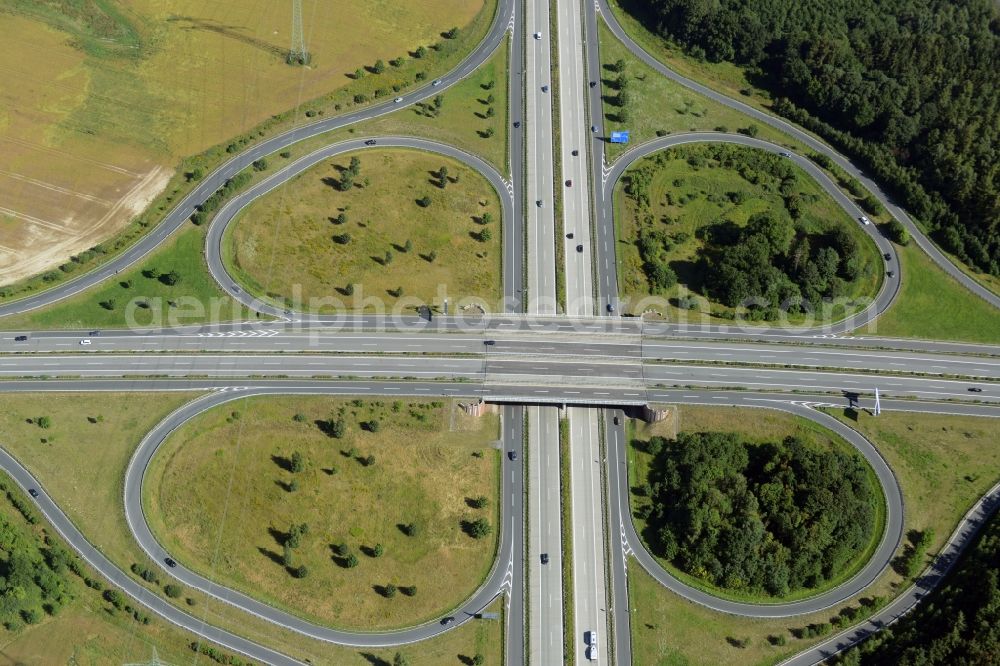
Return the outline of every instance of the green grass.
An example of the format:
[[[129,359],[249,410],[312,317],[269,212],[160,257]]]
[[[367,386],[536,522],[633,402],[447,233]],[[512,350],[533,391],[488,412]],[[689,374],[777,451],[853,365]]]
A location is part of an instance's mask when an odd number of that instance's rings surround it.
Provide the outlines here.
[[[652,457],[642,449],[631,445],[633,440],[646,441],[653,433],[673,438],[675,432],[717,431],[739,433],[744,440],[755,443],[779,441],[790,435],[797,437],[808,446],[820,449],[837,450],[858,455],[852,447],[830,431],[810,420],[773,410],[744,408],[717,409],[688,405],[675,408],[670,422],[650,425],[640,423],[635,426],[627,453],[630,489],[643,484],[647,478]],[[654,555],[659,562],[669,573],[688,585],[722,598],[755,603],[771,603],[788,602],[815,596],[834,588],[852,577],[866,564],[877,547],[885,528],[885,502],[873,470],[868,468],[870,482],[874,490],[874,521],[870,542],[842,570],[816,588],[794,590],[782,597],[774,597],[761,593],[747,593],[720,588],[681,570],[665,559]],[[633,515],[637,533],[644,535],[647,523]]]
[[[993,419],[896,412],[884,412],[876,418],[861,413],[858,421],[843,416],[840,410],[829,411],[870,438],[884,455],[899,480],[905,500],[905,522],[908,529],[933,529],[936,535],[932,549],[940,547],[962,515],[1000,477],[1000,454],[995,445],[997,421]],[[806,616],[777,620],[750,619],[713,612],[686,601],[664,589],[634,562],[629,568],[632,642],[635,663],[658,665],[712,665],[723,663],[736,666],[774,664],[821,639],[796,639],[788,631],[812,623],[829,622],[841,607]],[[658,424],[636,430],[640,438],[655,434],[671,436],[673,429],[692,429],[699,422],[710,428],[720,428],[733,421],[728,410],[683,407],[680,412],[681,423]],[[843,605],[858,606],[858,599],[875,595],[888,599],[904,588],[906,582],[890,568],[866,591]],[[757,418],[754,423],[746,423],[752,437],[770,437],[777,431]],[[788,643],[783,647],[770,644],[767,637],[782,635]],[[737,648],[729,639],[741,640],[750,638],[748,646]]]
[[[560,485],[561,493],[562,586],[564,662],[572,663],[575,652],[574,647],[576,638],[575,619],[573,561],[573,545],[571,486],[571,468],[569,418],[559,418]]]
[[[624,176],[615,189],[615,213],[620,296],[639,313],[641,301],[654,297],[656,310],[671,320],[699,319],[706,323],[731,321],[734,310],[704,297],[705,277],[700,267],[699,251],[706,246],[702,236],[705,229],[722,221],[729,221],[742,228],[754,214],[771,211],[784,211],[783,198],[769,178],[760,184],[753,184],[742,177],[737,169],[724,167],[709,157],[703,167],[692,166],[686,159],[688,153],[702,154],[706,148],[687,146],[644,158],[635,163],[626,174],[645,169],[655,169],[649,189],[649,207],[641,205],[624,191]],[[796,190],[802,203],[802,216],[794,223],[811,235],[821,235],[839,226],[846,229],[858,244],[862,265],[858,279],[848,284],[847,297],[874,297],[882,282],[882,262],[875,245],[854,220],[836,204],[817,182],[796,165],[790,164],[796,176]],[[652,294],[636,243],[643,229],[667,232],[675,244],[665,254],[665,259],[677,274],[678,284],[662,294]],[[699,309],[691,311],[678,309],[676,300],[692,293],[698,295]],[[740,192],[746,199],[735,205],[727,198],[730,192]],[[800,323],[802,316],[788,315],[789,323]],[[749,155],[760,152],[749,148],[736,148]],[[839,319],[849,313],[842,310],[833,315]]]
[[[496,546],[498,497],[498,453],[490,446],[499,433],[495,415],[476,419],[464,415],[454,403],[358,401],[312,396],[291,398],[255,397],[243,404],[220,406],[191,420],[172,435],[151,463],[144,492],[144,507],[156,537],[177,560],[217,582],[321,623],[368,631],[414,625],[432,619],[462,603],[481,584],[492,565]],[[294,552],[293,567],[308,566],[308,578],[296,579],[282,563],[283,536],[292,524],[308,523],[310,529]],[[463,532],[462,521],[485,517],[494,528],[493,536],[475,540]],[[341,413],[348,430],[342,439],[329,438],[316,424]],[[416,595],[385,599],[376,588],[390,584],[417,587]],[[345,542],[359,563],[350,569],[333,549]],[[305,458],[305,469],[297,474],[285,468],[295,451]],[[378,433],[364,432],[361,424],[375,418],[382,424]],[[416,523],[421,531],[414,536],[405,535],[399,525]],[[471,498],[488,497],[487,508],[472,508]],[[371,554],[377,543],[385,549],[381,556]],[[370,466],[361,461],[369,454],[376,458]]]
[[[902,278],[901,289],[896,301],[889,310],[866,328],[857,330],[857,334],[875,335],[887,337],[906,337],[1000,344],[1000,312],[961,285],[943,271],[912,242],[907,246],[898,249]]]
[[[135,561],[152,567],[128,532],[122,504],[122,481],[126,465],[141,437],[172,410],[196,396],[190,393],[8,394],[0,398],[0,429],[4,434],[3,447],[25,465],[92,544],[126,572]],[[88,616],[105,614],[103,610],[88,610],[81,621],[66,610],[49,634],[42,625],[15,636],[0,637],[0,646],[10,658],[27,663],[63,663],[68,658],[51,636],[59,636],[79,654],[95,654],[93,663],[140,661],[149,658],[149,642],[157,647],[162,658],[183,654],[176,651],[181,639],[145,636],[126,623],[121,631],[105,622],[93,622]],[[359,651],[313,640],[254,618],[208,596],[188,589],[180,600],[164,598],[207,622],[267,645],[273,645],[316,664],[371,664],[370,655],[391,661],[395,650]],[[490,665],[502,665],[502,625],[497,622],[475,622],[402,650],[414,665],[462,664],[460,657],[482,652]],[[53,425],[46,431],[26,421],[42,415],[49,416]],[[171,663],[183,663],[193,657],[189,653]],[[162,623],[154,619],[153,629],[162,631]]]
[[[204,258],[206,226],[185,225],[145,259],[132,268],[125,270],[109,281],[45,308],[4,319],[4,327],[23,330],[101,328],[157,328],[198,323],[205,321],[227,321],[253,318],[254,314],[222,292],[208,271]],[[152,269],[164,274],[174,270],[182,276],[179,283],[169,287],[157,278],[146,277],[143,272]],[[114,304],[111,310],[101,303]]]
[[[294,309],[307,311],[372,310],[412,307],[417,303],[440,303],[446,297],[454,303],[481,298],[488,310],[499,300],[502,215],[499,198],[489,182],[472,169],[452,159],[421,151],[398,149],[371,149],[343,155],[310,169],[246,208],[228,231],[225,246],[229,269],[253,292]],[[350,192],[342,192],[335,186],[354,155],[361,159],[360,174]],[[442,190],[435,175],[441,167],[447,167],[449,182]],[[345,233],[351,239],[345,245],[332,240]],[[476,237],[488,228],[492,237],[484,242]],[[425,195],[432,202],[425,208],[417,202]],[[479,223],[487,213],[493,218],[489,225]],[[345,216],[345,223],[333,223],[341,213]]]
[[[612,131],[631,130],[630,144],[606,144],[605,149],[609,161],[615,159],[632,146],[647,142],[657,137],[657,132],[669,134],[693,131],[723,131],[734,132],[754,124],[758,129],[758,137],[803,153],[805,147],[793,138],[767,125],[757,122],[742,113],[692,91],[661,75],[638,58],[617,39],[603,21],[599,19],[598,24],[602,67],[601,79],[605,132],[609,137]],[[631,117],[627,123],[619,122],[616,81],[618,74],[610,67],[620,59],[626,63],[625,75],[629,78],[629,91],[633,98],[629,106]]]

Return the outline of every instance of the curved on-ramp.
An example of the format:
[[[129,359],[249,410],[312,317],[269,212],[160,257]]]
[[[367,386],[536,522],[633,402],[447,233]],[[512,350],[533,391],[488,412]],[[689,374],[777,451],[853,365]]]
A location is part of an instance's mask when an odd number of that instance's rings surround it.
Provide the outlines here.
[[[471,53],[454,68],[439,79],[442,83],[433,87],[430,82],[415,91],[401,93],[405,104],[399,104],[391,100],[352,112],[298,126],[252,146],[205,176],[199,184],[176,204],[153,230],[115,258],[87,273],[40,293],[0,305],[0,317],[30,311],[69,297],[111,278],[117,273],[141,260],[187,222],[198,206],[224,185],[227,180],[252,164],[256,160],[279,151],[291,145],[324,133],[387,114],[437,95],[468,76],[489,58],[511,28],[516,0],[498,0],[495,16],[487,34]]]
[[[369,632],[340,630],[316,624],[217,583],[177,563],[175,567],[167,567],[165,561],[170,555],[155,538],[146,520],[142,506],[142,488],[148,466],[157,450],[171,433],[191,419],[208,410],[234,400],[263,395],[310,395],[331,393],[320,388],[305,387],[293,389],[250,388],[239,392],[215,392],[196,399],[182,406],[166,417],[145,436],[134,453],[125,472],[124,485],[124,504],[126,521],[134,537],[144,552],[168,574],[182,583],[271,623],[314,639],[347,646],[372,648],[396,646],[428,639],[470,620],[502,592],[510,574],[509,565],[512,560],[512,527],[507,509],[521,501],[517,493],[519,488],[508,475],[503,475],[501,495],[501,516],[496,555],[487,578],[471,596],[457,607],[446,612],[456,617],[453,623],[444,625],[437,619],[407,629],[379,632]],[[520,450],[521,442],[505,442],[505,450]]]
[[[230,274],[223,260],[223,244],[227,228],[241,211],[253,202],[323,161],[344,153],[362,150],[397,149],[415,149],[437,154],[454,159],[475,170],[489,182],[496,192],[501,204],[504,300],[509,305],[515,303],[520,272],[515,267],[515,262],[522,253],[523,238],[514,229],[514,201],[512,189],[502,175],[480,157],[454,147],[427,139],[397,136],[379,136],[344,140],[320,148],[288,165],[230,200],[220,209],[211,222],[208,230],[205,253],[209,269],[213,277],[227,294],[257,312],[278,317],[293,317],[318,322],[343,320],[343,315],[324,316],[286,310],[244,291]],[[374,140],[378,143],[370,147],[364,142]]]
[[[862,568],[849,580],[826,592],[797,601],[772,603],[751,603],[728,600],[685,584],[667,572],[649,552],[635,529],[630,510],[628,474],[624,426],[619,426],[613,435],[608,457],[614,468],[609,471],[609,480],[612,484],[611,494],[620,512],[619,526],[623,539],[638,562],[662,585],[685,599],[717,611],[735,615],[762,618],[777,618],[808,614],[826,609],[846,601],[865,589],[878,578],[890,563],[903,538],[903,498],[897,479],[885,460],[870,441],[853,429],[834,418],[799,403],[784,403],[774,402],[761,409],[775,409],[808,419],[831,430],[851,444],[865,459],[875,473],[885,500],[885,526],[876,550]]]
[[[842,169],[860,182],[879,200],[892,216],[903,223],[918,246],[947,273],[968,289],[995,307],[1000,307],[1000,297],[967,275],[943,254],[901,207],[872,180],[845,157],[827,144],[792,123],[716,91],[679,74],[648,52],[631,37],[618,21],[607,0],[595,0],[589,12],[600,13],[613,35],[635,55],[660,74],[689,89],[783,132],[795,138],[817,152],[828,156]],[[597,34],[591,36],[596,40]]]
[[[694,143],[729,143],[785,155],[818,183],[846,213],[854,221],[864,213],[830,179],[817,165],[807,158],[771,142],[738,134],[714,132],[689,132],[657,138],[634,147],[619,157],[604,173],[604,181],[599,195],[600,213],[604,219],[601,226],[603,234],[612,233],[608,247],[614,248],[614,191],[624,172],[637,161],[658,152],[682,145]],[[764,335],[778,332],[810,336],[817,334],[834,334],[848,332],[870,323],[888,309],[898,294],[902,277],[895,246],[880,233],[875,225],[863,225],[859,224],[878,250],[879,260],[884,262],[883,255],[888,254],[890,258],[885,269],[893,271],[895,277],[889,278],[884,270],[879,293],[864,310],[839,321],[817,327],[808,326],[781,328],[769,328],[765,326],[753,326],[754,331]],[[698,328],[731,333],[733,327],[719,325]]]

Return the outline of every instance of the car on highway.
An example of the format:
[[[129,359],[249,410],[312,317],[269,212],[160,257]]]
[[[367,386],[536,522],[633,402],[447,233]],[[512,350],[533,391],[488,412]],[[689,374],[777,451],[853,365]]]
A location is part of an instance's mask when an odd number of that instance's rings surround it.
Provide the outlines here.
[[[443,82],[439,79],[432,81],[432,87],[434,87],[438,86]]]
[[[887,261],[891,260],[891,253],[887,253],[889,252],[883,254],[884,259]]]
[[[613,304],[609,302],[606,307],[607,311],[607,312],[611,313],[615,312],[615,308]]]
[[[613,421],[614,425],[620,425],[620,419],[618,416],[614,416]]]
[[[455,620],[456,619],[452,616],[448,616],[441,619],[441,625],[442,625],[446,626],[452,624]]]
[[[778,152],[779,156],[788,158],[791,157],[791,154],[787,152]]]
[[[543,207],[543,201],[541,200],[536,200],[536,206],[540,208]]]
[[[596,87],[597,83],[596,81],[590,81],[588,85],[592,88]]]
[[[573,180],[569,179],[565,181],[566,188],[567,187],[572,187],[572,181]]]
[[[39,495],[38,491],[34,488],[29,488],[28,492],[29,492],[30,497],[37,498]]]
[[[540,558],[541,564],[548,564],[549,562],[549,557],[548,553],[541,553]]]
[[[862,215],[857,219],[864,225],[869,225],[870,221],[866,216]]]
[[[591,129],[591,132],[595,133],[597,132],[597,128],[596,125],[592,125],[590,129]]]
[[[593,630],[590,630],[585,632],[584,636],[586,645],[595,646],[597,642],[597,632]]]
[[[400,103],[404,100],[403,99],[402,97],[398,97],[394,99],[394,103]]]
[[[967,390],[970,392],[981,393],[982,389],[978,387],[969,387]]]
[[[597,661],[597,650],[595,646],[588,646],[586,649],[586,658],[591,661]]]
[[[489,346],[493,346],[497,343],[496,342],[495,340],[487,339],[489,340],[484,340],[484,345]]]
[[[81,340],[80,340],[79,344],[84,346],[91,345],[92,341],[89,339],[83,339]]]
[[[542,35],[542,32],[538,31],[533,34],[534,39],[539,40],[537,39],[541,39]]]
[[[576,250],[578,253],[582,253],[584,248],[585,247],[581,244],[579,244],[576,246]]]
[[[521,122],[520,121],[516,121],[512,124],[515,129],[520,128],[521,124]]]
[[[573,239],[574,237],[574,232],[568,232],[566,235],[567,239]]]
[[[893,278],[894,276],[894,271],[890,271],[887,271],[887,275],[889,278]]]
[[[177,563],[172,558],[168,557],[167,556],[164,560],[164,561],[167,566],[172,568],[176,567]]]
[[[374,139],[369,139],[364,142],[364,145],[368,146],[372,146],[376,145],[377,141]]]
[[[549,87],[547,86],[549,85],[543,85],[542,87],[541,85],[541,90],[543,93],[548,92]]]
[[[513,450],[509,450],[511,451],[508,451],[508,458],[512,461],[516,461],[517,459],[517,452]]]
[[[89,332],[89,335],[95,337],[100,336],[100,331],[98,330],[94,330]]]
[[[26,335],[19,335],[14,338],[15,342],[23,342],[28,340],[28,336]]]
[[[579,154],[579,150],[575,149],[571,151],[572,156],[578,156]]]

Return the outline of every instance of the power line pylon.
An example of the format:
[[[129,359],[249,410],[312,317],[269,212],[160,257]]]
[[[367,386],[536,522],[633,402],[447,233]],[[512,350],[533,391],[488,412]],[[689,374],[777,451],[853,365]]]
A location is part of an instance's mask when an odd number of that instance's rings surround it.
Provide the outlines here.
[[[302,14],[302,0],[292,0],[292,23],[291,44],[287,58],[287,63],[295,65],[305,65],[309,63],[310,57],[305,47]]]

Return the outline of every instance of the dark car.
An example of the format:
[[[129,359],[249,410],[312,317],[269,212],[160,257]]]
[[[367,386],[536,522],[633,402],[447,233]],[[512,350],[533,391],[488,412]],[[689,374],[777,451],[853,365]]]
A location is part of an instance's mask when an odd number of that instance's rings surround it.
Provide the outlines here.
[[[441,623],[443,625],[448,625],[452,624],[455,620],[454,616],[450,616],[442,618]]]
[[[890,278],[893,278],[894,276],[894,272],[890,270],[890,271],[887,272],[887,276]]]
[[[571,187],[572,185],[572,181],[573,180],[569,179],[565,181],[566,188],[567,187]]]
[[[164,559],[164,561],[167,566],[172,568],[176,567],[176,563],[172,558],[168,557]]]
[[[969,387],[967,390],[970,392],[981,393],[982,389],[978,387]]]
[[[496,344],[495,340],[484,340],[484,345],[488,346],[492,346]]]
[[[549,562],[549,555],[546,553],[541,553],[540,558],[542,564],[548,564]]]
[[[620,418],[617,416],[616,415],[613,419],[613,422],[615,426],[620,425]]]
[[[583,246],[582,244],[578,244],[576,247],[576,251],[580,253],[584,252],[583,251]]]
[[[98,330],[94,330],[89,332],[89,335],[92,336],[97,337],[95,336],[100,336],[100,331]]]
[[[891,260],[891,254],[887,252],[883,256],[886,261]]]
[[[28,340],[28,336],[26,335],[18,335],[13,339],[17,342],[23,342]]]
[[[589,84],[591,88],[595,87],[597,83],[596,81],[590,81]]]
[[[544,205],[543,204],[542,200],[536,200],[536,206],[540,208]]]
[[[30,496],[34,498],[37,498],[39,494],[37,490],[31,487],[28,491]]]
[[[569,239],[573,239],[574,237],[574,232],[570,232],[566,234],[566,237]]]
[[[371,146],[376,145],[376,143],[377,143],[375,139],[369,139],[364,142],[364,145]]]
[[[513,127],[516,128],[520,128],[521,124],[521,122],[520,121],[516,121],[513,123]]]
[[[548,92],[548,87],[547,85],[543,85],[541,88],[541,91],[544,92]]]
[[[508,456],[511,461],[516,461],[517,459],[517,455],[516,451],[512,450],[508,451]]]
[[[606,307],[607,311],[607,312],[612,313],[615,311],[615,307],[612,303],[608,303]]]
[[[578,156],[579,154],[579,150],[575,149],[571,151],[572,156]]]

